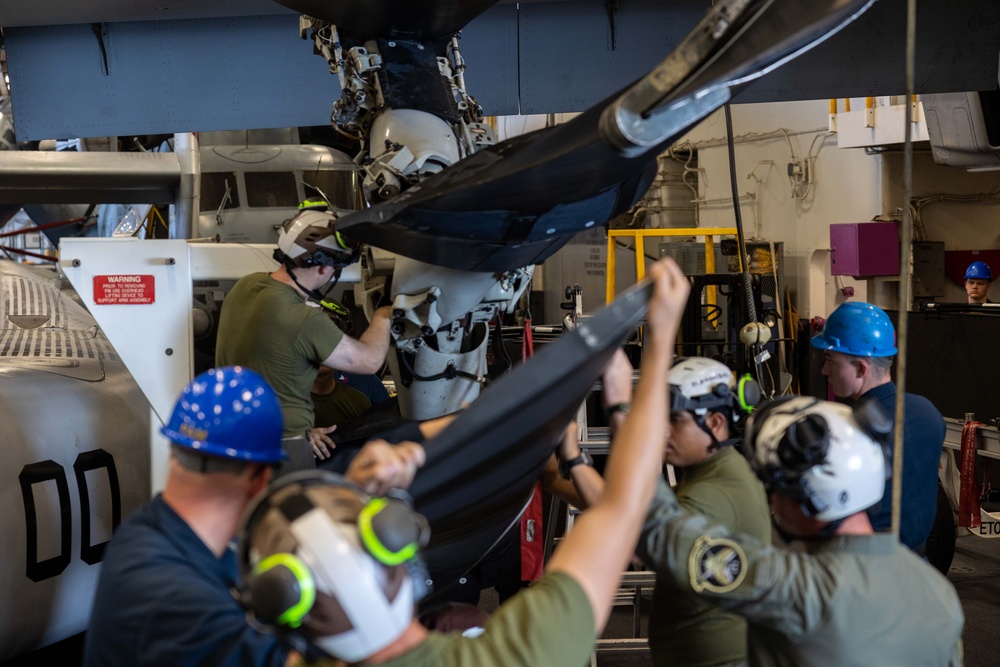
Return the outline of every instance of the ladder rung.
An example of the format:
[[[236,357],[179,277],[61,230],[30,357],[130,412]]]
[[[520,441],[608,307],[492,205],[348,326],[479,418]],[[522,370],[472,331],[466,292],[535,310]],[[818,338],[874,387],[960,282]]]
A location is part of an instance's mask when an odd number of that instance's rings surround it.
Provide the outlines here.
[[[654,587],[656,579],[656,573],[653,571],[628,571],[623,574],[621,587]]]
[[[601,639],[596,642],[595,651],[600,654],[615,653],[635,653],[648,651],[648,640],[645,638],[617,638],[613,639]]]

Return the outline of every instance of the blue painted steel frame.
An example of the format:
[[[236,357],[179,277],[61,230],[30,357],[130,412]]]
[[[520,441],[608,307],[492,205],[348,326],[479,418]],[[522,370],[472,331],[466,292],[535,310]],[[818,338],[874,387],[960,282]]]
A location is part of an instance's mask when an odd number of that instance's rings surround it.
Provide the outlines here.
[[[21,140],[295,126],[326,125],[339,87],[323,61],[298,36],[298,17],[286,13],[269,16],[106,24],[109,74],[104,74],[100,45],[89,24],[4,29],[17,134]],[[468,64],[466,87],[490,115],[582,111],[652,68],[688,32],[705,10],[705,0],[632,0],[621,4],[612,30],[603,1],[581,0],[573,2],[535,2],[495,5],[463,29],[462,50]],[[880,0],[865,16],[833,39],[753,84],[734,98],[736,103],[902,93],[903,0]],[[971,0],[955,4],[921,0],[918,30],[917,92],[995,89],[1000,45],[1000,4],[994,0]]]

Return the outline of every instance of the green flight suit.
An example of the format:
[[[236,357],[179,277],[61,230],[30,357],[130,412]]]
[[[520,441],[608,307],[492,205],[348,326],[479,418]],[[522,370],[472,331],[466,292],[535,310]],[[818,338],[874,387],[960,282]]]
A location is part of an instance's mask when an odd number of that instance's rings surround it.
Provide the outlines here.
[[[649,623],[649,642],[654,665],[658,667],[702,667],[747,661],[747,624],[744,618],[727,611],[691,592],[688,586],[678,587],[669,576],[658,576]],[[686,512],[701,515],[731,531],[752,536],[763,544],[771,541],[770,514],[764,489],[739,451],[731,447],[726,447],[701,463],[677,470],[678,482],[675,490],[678,502]],[[658,572],[670,566],[668,553],[648,552],[647,565]],[[659,523],[648,523],[645,530],[654,531],[664,528]]]
[[[659,554],[666,566],[659,574],[672,577],[676,585],[688,588],[747,618],[749,663],[755,665],[865,667],[962,665],[961,633],[964,617],[955,589],[941,574],[902,545],[893,534],[845,535],[826,540],[807,553],[772,547],[747,536],[735,535],[700,516],[688,516],[666,484],[660,483],[646,523],[658,526],[658,530],[645,530],[639,545],[639,555]]]

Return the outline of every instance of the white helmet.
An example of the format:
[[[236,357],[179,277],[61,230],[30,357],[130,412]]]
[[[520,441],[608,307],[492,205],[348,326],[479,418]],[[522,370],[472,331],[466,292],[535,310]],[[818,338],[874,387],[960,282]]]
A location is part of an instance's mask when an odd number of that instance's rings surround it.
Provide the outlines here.
[[[879,406],[871,401],[864,401],[853,410],[848,406],[807,397],[793,397],[775,401],[754,413],[750,419],[745,439],[751,466],[768,491],[799,499],[806,516],[825,522],[836,521],[871,507],[881,499],[887,478],[886,457],[883,444],[893,425]]]
[[[277,260],[295,267],[307,268],[317,266],[345,267],[358,259],[357,249],[348,245],[336,230],[336,214],[327,210],[305,209],[283,223],[278,232],[278,251],[274,254]]]
[[[690,411],[697,417],[704,417],[708,412],[723,411],[730,417],[734,425],[740,419],[741,411],[735,409],[738,405],[745,412],[749,412],[759,402],[760,394],[756,382],[747,376],[737,382],[731,369],[719,361],[701,357],[691,357],[676,361],[669,371],[670,407],[670,412]]]
[[[417,552],[430,535],[426,520],[400,499],[373,498],[338,475],[324,471],[307,471],[283,476],[248,511],[240,532],[240,565],[243,577],[242,602],[259,622],[278,627],[299,651],[318,648],[324,653],[349,663],[359,662],[381,650],[402,635],[414,617],[415,605],[425,589],[426,576]]]

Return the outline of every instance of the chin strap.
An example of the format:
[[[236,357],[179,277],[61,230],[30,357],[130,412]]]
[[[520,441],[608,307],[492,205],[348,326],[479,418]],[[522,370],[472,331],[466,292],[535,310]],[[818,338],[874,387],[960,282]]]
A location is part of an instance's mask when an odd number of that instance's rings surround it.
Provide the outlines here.
[[[708,453],[713,453],[727,446],[733,446],[740,442],[740,438],[738,437],[730,438],[722,442],[718,440],[710,428],[706,424],[704,416],[700,415],[695,415],[695,423],[711,438],[712,443],[708,448]]]
[[[342,271],[342,267],[334,267],[334,276],[325,291],[321,292],[317,289],[307,289],[299,282],[295,275],[294,269],[298,267],[291,263],[287,262],[285,264],[286,271],[296,286],[312,300],[322,305],[331,291],[335,288],[339,281]]]

